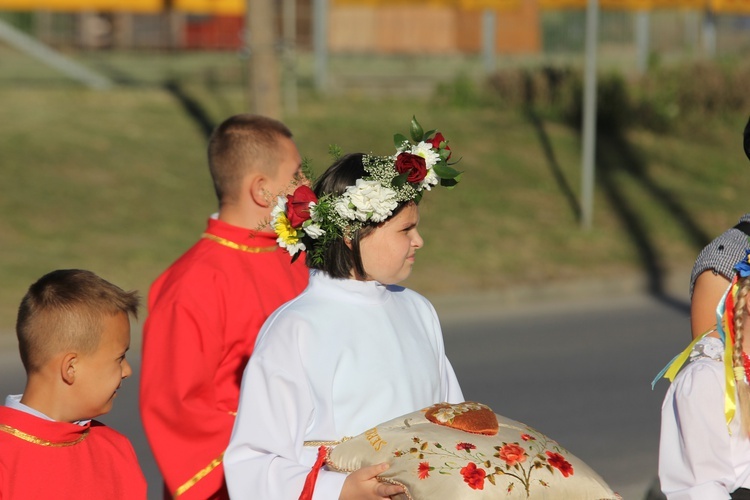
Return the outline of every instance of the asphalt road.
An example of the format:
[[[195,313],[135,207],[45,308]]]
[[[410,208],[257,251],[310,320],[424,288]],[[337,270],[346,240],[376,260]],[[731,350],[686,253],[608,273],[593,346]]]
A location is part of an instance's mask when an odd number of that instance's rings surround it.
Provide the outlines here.
[[[446,348],[467,399],[486,403],[496,412],[527,424],[548,435],[586,462],[626,499],[642,500],[656,475],[660,404],[668,383],[663,380],[653,392],[649,382],[669,359],[686,345],[689,339],[689,325],[685,301],[664,302],[640,294],[602,299],[562,297],[555,301],[546,296],[532,297],[524,305],[503,303],[502,298],[485,298],[466,307],[450,307],[435,302],[443,323]],[[127,435],[133,443],[149,483],[149,498],[159,499],[161,490],[160,477],[144,437],[137,411],[137,390],[140,359],[136,350],[130,358],[136,374],[123,384],[112,412],[102,420]],[[19,393],[23,388],[23,371],[9,335],[3,333],[0,352],[0,394]]]

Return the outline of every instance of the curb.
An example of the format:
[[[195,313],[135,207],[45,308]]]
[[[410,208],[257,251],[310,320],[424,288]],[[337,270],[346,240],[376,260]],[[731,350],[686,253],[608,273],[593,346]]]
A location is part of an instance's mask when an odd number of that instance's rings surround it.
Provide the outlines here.
[[[423,294],[431,301],[437,312],[441,322],[452,323],[490,318],[499,318],[532,313],[541,315],[584,308],[610,307],[626,298],[629,301],[646,299],[653,295],[649,290],[649,281],[647,276],[639,274],[623,276],[616,280],[590,279],[573,282],[552,282],[548,284],[533,286],[525,285],[515,286],[500,290],[473,291],[466,293],[440,294]],[[690,272],[668,274],[664,281],[665,296],[671,300],[689,306],[688,288]],[[10,328],[0,328],[0,354],[10,351],[17,352],[17,342],[14,330]],[[140,353],[141,341],[140,331],[145,318],[140,318],[133,326],[131,352]]]

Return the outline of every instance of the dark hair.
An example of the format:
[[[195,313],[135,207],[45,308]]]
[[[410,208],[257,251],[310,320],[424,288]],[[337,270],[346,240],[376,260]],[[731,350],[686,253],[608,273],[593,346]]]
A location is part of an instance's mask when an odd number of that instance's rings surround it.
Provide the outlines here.
[[[750,119],[749,119],[744,130],[744,150],[749,160],[750,158]]]
[[[140,299],[135,291],[126,292],[89,271],[75,269],[50,271],[30,286],[19,307],[16,325],[20,356],[27,373],[38,371],[50,357],[66,349],[73,349],[88,353],[93,352],[98,346],[102,331],[102,318],[120,313],[136,315]]]
[[[271,174],[275,173],[279,159],[279,138],[292,139],[292,133],[283,123],[267,117],[249,114],[240,114],[228,118],[217,127],[210,136],[208,147],[208,161],[216,195],[220,203],[234,201],[242,179],[249,171],[258,170]]]
[[[307,266],[312,269],[322,270],[332,277],[342,279],[351,277],[353,272],[355,278],[364,280],[367,276],[361,259],[360,242],[376,228],[384,222],[367,224],[348,235],[350,248],[344,238],[329,240],[312,240],[312,246],[323,244],[322,259],[315,263],[311,257],[312,252],[308,252],[306,260]],[[364,153],[354,153],[343,156],[330,166],[316,181],[314,187],[315,194],[319,198],[327,194],[332,194],[336,196],[343,194],[347,187],[355,185],[356,181],[368,175],[363,165]],[[394,210],[391,217],[396,215],[406,206],[415,202],[409,201],[399,203],[398,207]]]

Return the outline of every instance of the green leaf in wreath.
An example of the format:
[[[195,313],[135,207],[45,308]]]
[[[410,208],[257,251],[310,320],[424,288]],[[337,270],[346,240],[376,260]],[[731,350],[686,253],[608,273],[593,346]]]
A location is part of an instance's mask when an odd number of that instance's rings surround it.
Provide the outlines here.
[[[410,134],[413,140],[418,143],[423,140],[424,134],[423,128],[421,126],[417,121],[415,116],[413,116],[410,126]]]
[[[392,187],[397,188],[401,187],[405,185],[407,181],[409,172],[407,171],[394,177],[392,181],[391,182]]]
[[[404,143],[408,143],[409,142],[406,136],[402,134],[398,133],[394,135],[394,144],[396,148],[396,149],[400,150],[404,145]]]
[[[458,180],[456,179],[441,179],[440,181],[440,185],[449,189],[453,188],[458,184]]]
[[[435,129],[433,129],[428,131],[423,134],[423,140],[426,140],[432,138],[432,136],[438,131]]]
[[[461,172],[449,166],[438,163],[433,168],[435,172],[439,177],[451,179],[456,178],[460,176]]]

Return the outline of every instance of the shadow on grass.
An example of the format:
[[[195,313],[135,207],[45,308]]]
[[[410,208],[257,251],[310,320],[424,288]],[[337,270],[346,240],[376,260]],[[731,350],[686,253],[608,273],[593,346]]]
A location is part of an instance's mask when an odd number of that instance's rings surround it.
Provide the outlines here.
[[[542,120],[531,105],[526,105],[524,113],[535,131],[541,147],[545,155],[549,169],[576,220],[580,220],[581,216],[581,209],[579,203],[560,166],[557,160],[548,135],[547,134]]]
[[[217,124],[210,117],[203,106],[195,99],[186,93],[180,84],[174,80],[166,81],[163,87],[168,92],[179,102],[185,111],[192,119],[199,128],[204,137],[208,139]]]
[[[696,255],[711,239],[696,223],[678,199],[667,189],[659,185],[649,176],[646,161],[637,149],[627,139],[623,131],[617,130],[599,131],[596,153],[596,182],[610,202],[616,215],[626,229],[637,251],[642,268],[648,278],[648,292],[658,300],[684,312],[689,312],[689,304],[670,296],[666,289],[666,272],[663,264],[664,256],[660,254],[654,238],[643,215],[639,213],[633,201],[629,200],[622,186],[622,176],[628,176],[645,192],[650,196],[654,204],[663,208],[686,234],[696,249]],[[527,94],[526,117],[535,130],[541,148],[547,160],[548,167],[576,220],[581,218],[581,207],[559,164],[542,119],[534,110],[532,96]]]
[[[640,188],[650,195],[654,204],[659,205],[670,215],[675,224],[683,230],[698,250],[710,242],[708,235],[697,226],[690,215],[675,196],[648,176],[646,162],[637,149],[630,144],[624,134],[618,131],[599,132],[596,153],[597,181],[629,235],[638,252],[642,266],[648,277],[648,286],[650,294],[661,301],[689,313],[689,304],[669,296],[665,289],[665,270],[663,264],[663,257],[660,253],[642,215],[638,213],[633,202],[629,201],[622,188],[621,179],[623,175],[629,176]]]

